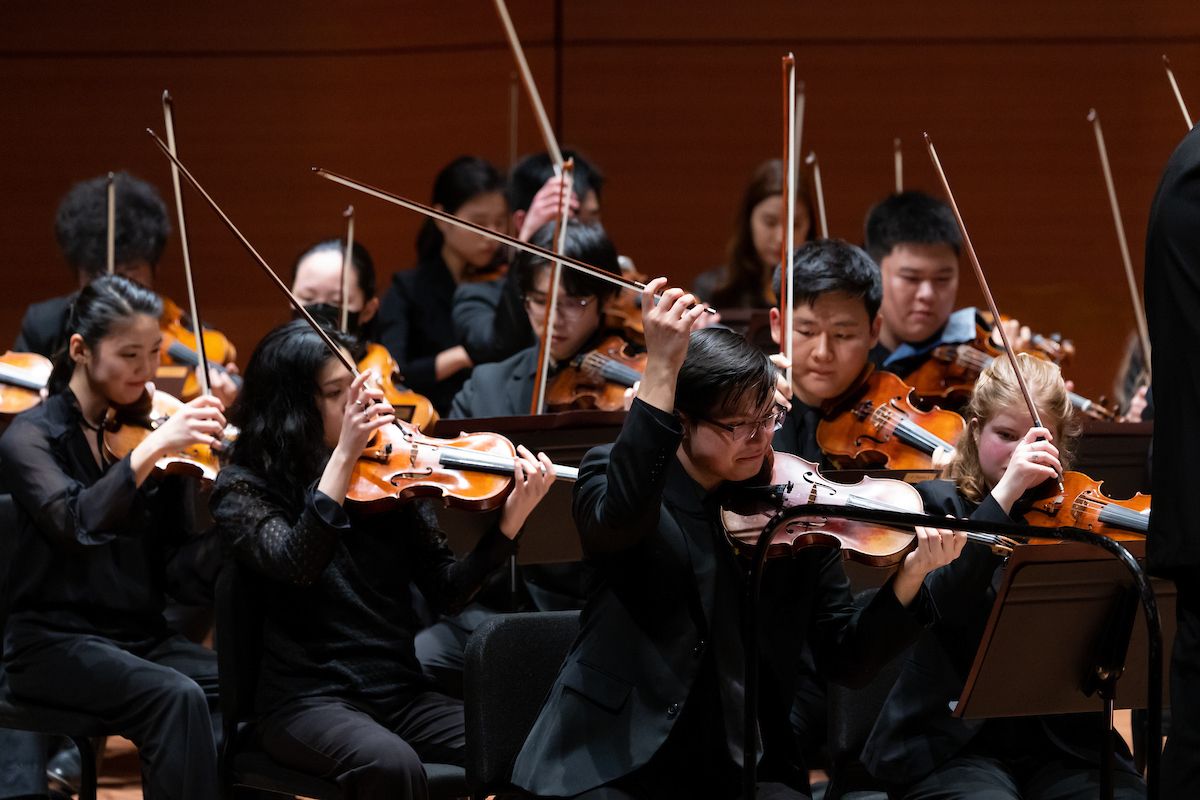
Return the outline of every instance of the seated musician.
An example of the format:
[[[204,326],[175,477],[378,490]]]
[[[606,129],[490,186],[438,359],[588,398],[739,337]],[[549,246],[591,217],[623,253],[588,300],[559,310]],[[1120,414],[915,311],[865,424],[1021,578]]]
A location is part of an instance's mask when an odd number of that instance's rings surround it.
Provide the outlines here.
[[[171,229],[166,206],[153,186],[125,172],[114,173],[115,201],[115,240],[114,271],[151,290],[155,288],[156,269]],[[80,288],[107,271],[107,175],[76,183],[63,198],[56,213],[55,226],[56,241]],[[33,304],[26,310],[13,351],[37,353],[52,359],[66,344],[66,325],[71,304],[78,291]],[[230,375],[210,367],[210,384],[213,394],[229,404],[236,397],[237,387]]]
[[[891,784],[893,798],[1010,798],[1017,800],[1096,798],[1102,738],[1099,714],[1089,714],[974,720],[952,718],[951,706],[959,697],[994,601],[997,575],[1006,562],[984,545],[969,542],[959,560],[930,574],[925,583],[941,615],[931,630],[923,633],[884,705],[861,760],[876,777]],[[980,376],[967,409],[968,426],[943,479],[917,484],[929,514],[1002,522],[1021,520],[1024,492],[1062,474],[1079,429],[1058,366],[1021,353],[1017,361],[1046,428],[1035,428],[1007,356],[998,357]],[[1118,770],[1114,773],[1117,798],[1143,797],[1146,791],[1123,743],[1117,736]]]
[[[553,464],[522,449],[513,471],[515,484],[495,524],[468,556],[456,561],[438,527],[432,500],[417,500],[390,510],[363,510],[346,502],[351,473],[372,433],[394,421],[393,410],[363,372],[356,380],[305,321],[297,320],[272,330],[257,347],[246,369],[244,389],[230,416],[241,429],[213,493],[212,511],[234,555],[261,578],[265,596],[264,653],[257,695],[258,737],[269,756],[286,766],[336,782],[345,798],[426,798],[426,780],[421,761],[463,764],[464,726],[462,702],[437,693],[423,676],[412,646],[417,622],[409,581],[438,609],[465,604],[487,574],[517,549],[514,541],[529,513],[553,482]]]
[[[524,299],[515,279],[506,275],[495,280],[460,285],[455,293],[453,311],[454,330],[474,363],[480,364],[504,360],[537,340],[525,314]],[[529,241],[544,225],[560,217],[560,194],[563,180],[556,175],[548,153],[538,153],[524,157],[509,173],[506,192],[511,213],[511,230],[520,240]],[[567,201],[571,220],[585,224],[599,224],[604,177],[594,165],[576,151],[564,150],[563,157],[574,161],[573,182]]]
[[[217,669],[213,652],[171,631],[164,615],[166,590],[182,601],[204,602],[208,586],[194,573],[207,538],[189,535],[194,528],[186,510],[187,478],[152,475],[157,460],[196,444],[210,445],[224,428],[223,405],[211,395],[197,398],[172,415],[122,458],[117,459],[105,448],[107,413],[138,404],[159,362],[161,302],[154,293],[118,275],[92,279],[76,296],[64,327],[67,346],[56,357],[46,402],[15,419],[0,440],[0,473],[17,506],[16,528],[3,533],[13,541],[6,569],[9,610],[4,629],[4,671],[16,699],[96,715],[138,745],[146,798],[211,798],[219,795],[214,732],[221,728],[209,712],[216,707]]]
[[[764,162],[757,167],[743,194],[738,210],[734,233],[729,243],[725,264],[701,273],[693,282],[693,290],[700,299],[718,309],[747,308],[766,309],[776,304],[772,281],[774,268],[779,262],[784,240],[783,197],[783,165],[781,160],[773,159]],[[798,244],[813,239],[812,211],[813,204],[806,181],[801,171],[798,178],[794,232],[794,241]]]
[[[455,393],[461,388],[475,362],[456,337],[451,317],[454,293],[459,285],[471,280],[474,273],[495,267],[499,248],[493,240],[428,218],[416,239],[418,262],[414,268],[397,272],[382,299],[378,316],[379,339],[398,364],[409,386],[432,401],[439,414],[445,414]],[[509,217],[502,178],[494,166],[481,158],[462,156],[444,167],[434,180],[431,205],[494,231],[506,232]]]
[[[880,312],[881,295],[880,268],[860,249],[838,239],[823,239],[807,243],[796,251],[793,263],[792,304],[792,407],[775,437],[774,447],[828,468],[829,459],[817,443],[817,428],[827,410],[861,384],[870,371],[870,352],[877,342],[883,322]],[[784,321],[777,307],[770,309],[770,336],[781,345]],[[775,289],[778,294],[783,270],[775,269]],[[949,454],[940,449],[933,454],[935,463]]]
[[[293,264],[291,291],[314,318],[333,328],[339,328],[343,303],[347,306],[347,332],[360,343],[375,341],[374,327],[381,300],[376,295],[376,273],[373,260],[367,248],[358,241],[353,244],[348,279],[349,292],[344,301],[342,297],[343,265],[345,254],[345,241],[341,239],[327,239],[314,244],[303,251]]]
[[[918,191],[906,191],[886,198],[870,210],[865,225],[865,248],[880,269],[883,285],[879,342],[872,348],[871,359],[877,366],[904,377],[927,360],[935,347],[944,344],[958,344],[973,341],[976,335],[976,312],[972,307],[953,311],[957,295],[962,237],[951,209],[944,202]]]
[[[535,332],[535,342],[503,361],[478,366],[453,401],[449,417],[458,418],[522,415],[530,413],[540,348],[538,344],[548,306],[548,294],[551,277],[551,262],[523,252],[516,257],[510,274],[523,299],[529,327]],[[604,326],[604,305],[618,291],[615,285],[569,268],[562,268],[550,346],[552,370],[547,381],[578,354],[589,352],[608,332]],[[567,224],[565,255],[619,275],[616,250],[599,224]],[[545,224],[533,237],[532,243],[552,250],[557,222]]]
[[[704,308],[679,289],[666,290],[656,306],[653,295],[666,281],[660,278],[649,283],[641,305],[649,354],[645,375],[617,442],[588,452],[575,487],[574,514],[585,557],[598,573],[583,613],[583,626],[518,757],[511,777],[516,785],[539,796],[605,798],[736,797],[743,744],[742,573],[720,531],[718,510],[721,493],[739,481],[760,480],[784,398],[773,366],[763,353],[732,331],[712,327],[689,334]],[[934,532],[921,540],[868,608],[855,611],[838,551],[806,549],[795,557],[799,579],[788,582],[788,597],[769,604],[767,625],[786,624],[790,633],[811,642],[826,677],[852,683],[868,680],[880,664],[911,641],[932,613],[921,586],[927,571],[948,562],[961,550],[964,537]],[[764,783],[776,782],[766,766],[777,743],[770,738],[771,719],[786,714],[792,699],[771,690],[767,679],[763,692]],[[798,790],[765,784],[759,797],[798,797]]]

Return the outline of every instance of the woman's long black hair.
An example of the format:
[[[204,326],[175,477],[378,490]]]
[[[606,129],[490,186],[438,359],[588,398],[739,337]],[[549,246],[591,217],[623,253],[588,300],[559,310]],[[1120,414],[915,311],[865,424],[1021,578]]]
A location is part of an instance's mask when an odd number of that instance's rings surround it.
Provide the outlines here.
[[[239,428],[239,434],[229,453],[229,463],[248,469],[294,501],[300,501],[305,490],[320,474],[329,456],[325,446],[323,421],[317,405],[319,371],[334,356],[323,341],[305,320],[295,320],[271,330],[256,347],[245,370],[242,389],[229,414],[230,421]],[[335,342],[348,349],[351,342],[339,332],[328,331]]]
[[[48,383],[49,394],[60,393],[69,385],[75,366],[69,352],[70,336],[78,333],[92,350],[119,324],[138,314],[145,314],[157,320],[162,315],[162,302],[155,293],[119,275],[105,275],[91,281],[78,294],[71,306],[62,348],[53,357],[54,365]]]
[[[456,213],[465,203],[481,195],[494,192],[503,195],[505,188],[503,178],[491,163],[481,158],[470,156],[461,156],[450,163],[439,172],[434,182],[431,201],[433,205],[439,206],[448,213]],[[419,232],[416,245],[418,257],[423,261],[440,254],[445,239],[432,219],[427,219]]]

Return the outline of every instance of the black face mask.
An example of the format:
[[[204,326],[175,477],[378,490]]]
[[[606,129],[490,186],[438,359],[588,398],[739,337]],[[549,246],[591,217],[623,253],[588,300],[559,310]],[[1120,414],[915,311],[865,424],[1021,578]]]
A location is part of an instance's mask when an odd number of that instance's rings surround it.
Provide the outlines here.
[[[340,329],[341,317],[342,310],[340,306],[326,303],[304,305],[305,310],[319,322],[335,329]],[[350,311],[347,316],[347,332],[356,336],[360,333],[360,311]],[[299,317],[298,312],[293,311],[293,317]]]

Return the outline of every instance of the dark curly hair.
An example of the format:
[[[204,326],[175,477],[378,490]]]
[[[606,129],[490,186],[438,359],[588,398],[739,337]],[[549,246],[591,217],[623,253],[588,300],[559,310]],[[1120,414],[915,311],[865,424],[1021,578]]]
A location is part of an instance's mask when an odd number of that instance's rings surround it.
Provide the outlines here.
[[[229,420],[239,428],[239,434],[229,453],[229,463],[248,469],[299,503],[305,490],[320,474],[329,456],[328,451],[320,444],[324,437],[323,421],[316,401],[319,390],[317,374],[329,360],[335,357],[318,334],[303,320],[293,320],[270,331],[257,345],[245,370],[242,389],[229,414]],[[336,343],[350,351],[353,342],[339,332],[326,329]]]
[[[123,171],[114,174],[115,196],[115,264],[131,264],[144,261],[154,268],[160,259],[171,230],[166,207],[155,187]],[[107,175],[76,183],[62,199],[56,213],[55,226],[56,240],[67,262],[75,271],[92,276],[103,274],[106,270],[107,234]]]

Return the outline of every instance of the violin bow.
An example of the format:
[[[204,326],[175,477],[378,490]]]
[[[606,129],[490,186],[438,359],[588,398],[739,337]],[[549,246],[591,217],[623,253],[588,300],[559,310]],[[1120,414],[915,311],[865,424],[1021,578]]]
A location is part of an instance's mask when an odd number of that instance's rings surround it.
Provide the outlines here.
[[[521,45],[504,0],[494,0],[495,7],[505,32],[519,73],[532,107],[547,150],[555,169],[555,173],[561,175],[564,160]]]
[[[894,168],[895,186],[895,191],[898,195],[903,192],[903,156],[901,142],[901,138],[894,138],[893,143]]]
[[[114,173],[110,171],[107,175],[106,190],[106,266],[107,274],[111,275],[115,273],[115,240],[116,236],[115,225],[115,178]]]
[[[796,196],[797,110],[797,90],[794,53],[789,53],[782,58],[783,160],[783,174],[784,234],[781,257],[781,280],[778,300],[782,325],[782,342],[783,352],[788,362],[786,373],[787,384],[791,385],[793,371],[792,364],[794,337],[793,333],[794,317],[793,300],[795,245],[794,233]]]
[[[410,199],[355,180],[323,168],[313,166],[312,172],[322,178],[437,220],[474,233],[510,247],[571,268],[617,286],[639,292],[645,291],[645,284],[615,275],[605,270],[573,258],[496,231]],[[715,310],[705,307],[705,313],[716,314]]]
[[[1089,110],[1087,118],[1092,123],[1120,250],[1137,327],[1139,341],[1143,359],[1143,368],[1146,378],[1150,373],[1151,357],[1147,323],[1135,276],[1125,231],[1119,207],[1106,146],[1098,113],[1094,108]]]
[[[1167,77],[1173,92],[1184,118],[1189,131],[1193,129],[1193,121],[1184,101],[1183,97],[1170,64],[1168,57],[1164,54],[1162,57]]]
[[[255,262],[286,297],[296,311],[314,330],[333,354],[356,379],[360,372],[354,363],[333,340],[326,330],[317,322],[298,299],[209,194],[172,151],[158,136],[153,130],[146,128],[147,132],[153,139],[162,152],[211,207],[224,224],[252,257]]]
[[[201,320],[198,311],[198,305],[191,268],[189,244],[186,225],[184,207],[179,176],[179,168],[173,159],[171,165],[172,184],[176,203],[177,215],[190,314],[197,345],[198,367],[198,376],[202,395],[211,395],[208,364]],[[162,92],[162,105],[167,141],[166,145],[171,155],[176,157],[177,151],[173,119],[173,99],[168,90]]]
[[[562,265],[557,262],[551,262],[547,296],[538,354],[538,363],[531,405],[531,415],[539,415],[545,413],[545,397],[548,380],[547,380],[552,354],[550,345],[557,311],[558,292],[561,281]],[[559,217],[555,231],[553,246],[556,253],[564,254],[569,212],[569,200],[566,191],[573,179],[574,159],[568,159],[564,164],[561,174],[562,178],[559,188]]]
[[[999,330],[1003,347],[1012,365],[1020,390],[1029,410],[1035,427],[1043,427],[1037,408],[1029,391],[1004,325],[992,293],[990,289],[949,184],[929,134],[925,132],[924,137],[930,157],[946,195],[963,238],[964,245],[979,285],[995,322],[995,327]]]
[[[813,186],[818,208],[819,231],[821,238],[829,238],[829,232],[826,214],[824,194],[819,162],[815,151],[811,151],[805,160],[806,164],[811,166],[813,177]]]
[[[344,254],[341,273],[341,298],[340,329],[342,333],[348,333],[350,274],[352,263],[354,240],[354,205],[349,205],[342,214],[347,222],[347,228]]]

